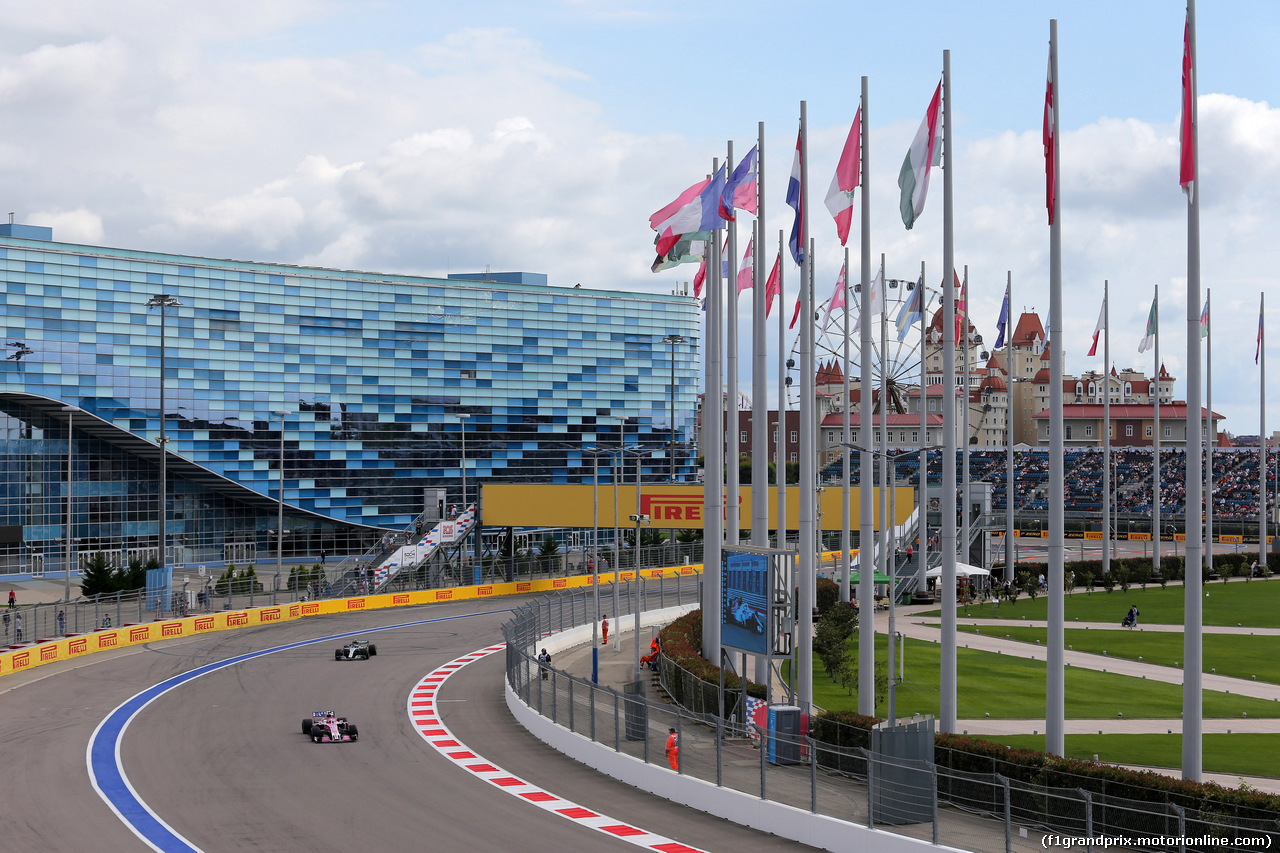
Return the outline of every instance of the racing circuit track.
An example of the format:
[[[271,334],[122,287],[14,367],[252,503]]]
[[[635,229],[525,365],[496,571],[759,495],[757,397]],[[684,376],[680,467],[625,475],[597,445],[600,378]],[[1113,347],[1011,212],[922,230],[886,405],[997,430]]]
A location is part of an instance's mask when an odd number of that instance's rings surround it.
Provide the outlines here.
[[[406,713],[406,698],[424,675],[444,663],[501,640],[500,628],[514,599],[484,600],[326,616],[133,647],[33,669],[0,680],[0,799],[5,811],[4,849],[39,851],[143,851],[149,849],[100,798],[90,780],[85,751],[96,728],[115,708],[145,688],[198,667],[268,648],[355,632],[378,643],[378,655],[369,661],[334,661],[337,639],[284,650],[218,669],[174,688],[145,707],[124,731],[119,757],[136,794],[171,828],[203,851],[298,851],[332,853],[400,851],[514,851],[559,849],[632,851],[636,848],[521,801],[457,768],[421,739]],[[493,654],[453,674],[437,697],[440,718],[459,740],[505,770],[590,809],[704,850],[769,851],[810,848],[755,832],[641,792],[589,770],[543,745],[514,723],[503,699],[503,654]],[[359,743],[315,745],[299,730],[302,717],[330,708],[359,725]]]

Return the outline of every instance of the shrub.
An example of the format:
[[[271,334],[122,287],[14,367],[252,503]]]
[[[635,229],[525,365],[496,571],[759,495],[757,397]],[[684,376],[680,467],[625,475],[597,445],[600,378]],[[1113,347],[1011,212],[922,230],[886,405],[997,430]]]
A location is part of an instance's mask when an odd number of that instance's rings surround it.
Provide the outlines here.
[[[816,585],[815,596],[815,601],[819,619],[821,619],[832,606],[839,601],[840,594],[839,585],[829,578],[819,578]]]

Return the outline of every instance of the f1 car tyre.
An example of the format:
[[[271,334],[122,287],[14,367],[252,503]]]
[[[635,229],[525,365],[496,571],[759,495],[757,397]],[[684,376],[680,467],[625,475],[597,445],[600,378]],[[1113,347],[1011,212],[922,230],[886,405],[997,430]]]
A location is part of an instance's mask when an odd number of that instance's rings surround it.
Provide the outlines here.
[[[342,650],[338,649],[340,650],[335,650],[335,660],[341,660],[343,656]]]
[[[368,652],[369,656],[377,656],[377,648],[375,644],[370,644],[368,647]]]
[[[311,734],[312,724],[312,720],[308,719],[303,719],[301,723],[302,733],[305,734]]]
[[[353,743],[358,739],[358,731],[357,727],[353,724],[348,724],[347,731]]]

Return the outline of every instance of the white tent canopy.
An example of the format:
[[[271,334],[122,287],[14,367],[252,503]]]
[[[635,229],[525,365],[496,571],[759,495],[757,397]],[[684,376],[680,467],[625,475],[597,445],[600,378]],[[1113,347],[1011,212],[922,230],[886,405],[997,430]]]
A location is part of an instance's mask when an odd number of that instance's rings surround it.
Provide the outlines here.
[[[989,576],[991,571],[979,567],[956,562],[956,577],[961,578]],[[942,574],[942,568],[939,566],[928,569],[926,573],[926,577],[931,578],[940,578]]]

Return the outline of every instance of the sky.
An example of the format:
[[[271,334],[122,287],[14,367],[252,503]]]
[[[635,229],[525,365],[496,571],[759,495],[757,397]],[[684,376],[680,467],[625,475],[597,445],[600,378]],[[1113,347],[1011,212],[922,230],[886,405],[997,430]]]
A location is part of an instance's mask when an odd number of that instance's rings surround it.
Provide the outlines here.
[[[749,150],[763,121],[768,255],[792,217],[783,203],[802,99],[807,102],[817,298],[829,297],[844,253],[822,200],[867,76],[872,254],[885,254],[889,278],[915,278],[924,261],[933,287],[941,278],[942,173],[934,170],[926,210],[910,232],[898,216],[897,172],[940,77],[943,51],[950,50],[954,117],[955,259],[968,267],[973,322],[990,342],[1007,275],[1014,281],[1014,308],[1047,312],[1049,265],[1041,132],[1050,20],[1058,18],[1065,369],[1070,375],[1104,366],[1085,354],[1109,280],[1113,363],[1153,373],[1151,354],[1137,354],[1156,284],[1161,295],[1161,354],[1185,398],[1187,313],[1186,294],[1186,201],[1178,185],[1178,123],[1185,6],[1173,0],[918,2],[906,8],[877,2],[673,2],[669,0],[502,0],[465,4],[417,0],[113,0],[0,1],[0,197],[19,222],[53,226],[55,240],[187,254],[435,276],[488,268],[547,273],[552,286],[668,292],[693,278],[692,264],[653,275],[649,216],[710,170],[712,159]],[[1259,375],[1253,360],[1260,292],[1275,290],[1275,237],[1280,230],[1280,80],[1273,57],[1280,5],[1269,0],[1232,0],[1198,7],[1202,287],[1213,291],[1213,403],[1231,433],[1257,434]],[[790,312],[798,273],[790,266],[784,305]],[[850,252],[860,254],[856,216]],[[1280,299],[1266,313],[1274,330]]]

